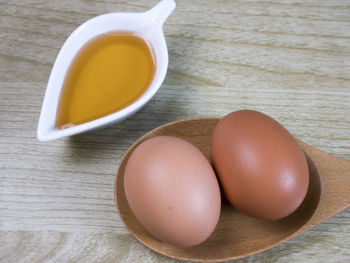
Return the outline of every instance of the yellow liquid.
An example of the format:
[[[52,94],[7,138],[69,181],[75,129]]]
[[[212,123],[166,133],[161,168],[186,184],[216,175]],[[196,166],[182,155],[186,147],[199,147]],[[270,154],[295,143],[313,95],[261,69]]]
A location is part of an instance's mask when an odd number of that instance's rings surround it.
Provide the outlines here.
[[[55,127],[61,129],[91,121],[115,112],[129,105],[135,101],[144,93],[151,83],[153,79],[155,71],[155,62],[150,48],[142,38],[127,32],[111,32],[96,37],[83,46],[74,59],[67,72],[60,97],[58,107]]]

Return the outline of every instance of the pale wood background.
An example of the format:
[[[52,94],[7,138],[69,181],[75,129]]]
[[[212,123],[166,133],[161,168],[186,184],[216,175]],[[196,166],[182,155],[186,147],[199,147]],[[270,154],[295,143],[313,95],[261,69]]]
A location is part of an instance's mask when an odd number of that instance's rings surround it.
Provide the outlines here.
[[[60,47],[71,32],[87,19],[102,13],[118,11],[144,11],[155,4],[157,0],[137,1],[122,1],[112,0],[88,1],[0,0],[0,262],[175,262],[144,247],[128,233],[117,214],[113,198],[113,183],[116,170],[124,153],[134,141],[148,131],[164,123],[190,117],[218,117],[239,109],[253,109],[262,111],[277,119],[301,140],[339,157],[350,160],[350,1],[177,1],[177,8],[164,26],[170,57],[168,74],[163,86],[153,99],[137,114],[120,124],[81,135],[48,143],[39,143],[36,139],[36,128],[42,101],[50,71]],[[271,250],[236,262],[350,262],[350,211],[345,211],[297,238]]]

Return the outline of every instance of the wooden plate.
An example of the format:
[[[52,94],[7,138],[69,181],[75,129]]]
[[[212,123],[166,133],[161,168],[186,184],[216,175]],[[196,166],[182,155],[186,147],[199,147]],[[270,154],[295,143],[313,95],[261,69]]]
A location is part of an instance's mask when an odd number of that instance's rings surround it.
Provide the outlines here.
[[[215,126],[219,119],[213,118],[205,118],[201,119],[195,119],[183,120],[167,124],[153,130],[142,137],[133,145],[130,148],[120,163],[115,182],[115,200],[120,216],[131,234],[142,243],[151,249],[169,257],[184,260],[203,262],[232,260],[240,258],[266,250],[294,237],[295,235],[306,223],[310,219],[318,205],[320,199],[321,189],[320,179],[316,170],[310,158],[308,160],[310,175],[310,185],[305,199],[301,206],[291,215],[281,220],[275,221],[265,221],[252,218],[241,213],[236,210],[223,198],[222,205],[222,209],[219,222],[214,232],[207,241],[197,246],[188,248],[180,248],[170,244],[165,243],[157,239],[147,232],[135,217],[130,209],[125,195],[124,186],[124,172],[125,166],[130,155],[135,148],[146,139],[156,136],[164,135],[175,136],[186,140],[199,148],[204,155],[210,160],[210,136]],[[303,148],[303,143],[300,143]]]

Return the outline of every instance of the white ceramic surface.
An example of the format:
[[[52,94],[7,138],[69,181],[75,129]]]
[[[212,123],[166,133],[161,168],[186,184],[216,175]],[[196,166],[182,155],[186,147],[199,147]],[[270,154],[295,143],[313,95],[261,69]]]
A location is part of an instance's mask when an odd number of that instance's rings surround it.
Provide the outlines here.
[[[168,66],[168,52],[164,36],[162,29],[162,25],[175,8],[176,4],[174,0],[162,0],[158,4],[148,11],[141,13],[113,13],[101,15],[93,18],[80,25],[68,38],[62,47],[57,57],[51,72],[43,102],[37,132],[37,138],[41,141],[48,141],[76,134],[112,123],[119,122],[133,114],[148,102],[159,89],[165,77]],[[66,73],[73,59],[80,48],[90,40],[98,35],[116,30],[127,31],[132,31],[146,40],[152,47],[156,62],[156,69],[154,78],[150,86],[140,98],[130,105],[114,113],[101,118],[65,129],[56,129],[55,126],[56,115],[59,98]]]

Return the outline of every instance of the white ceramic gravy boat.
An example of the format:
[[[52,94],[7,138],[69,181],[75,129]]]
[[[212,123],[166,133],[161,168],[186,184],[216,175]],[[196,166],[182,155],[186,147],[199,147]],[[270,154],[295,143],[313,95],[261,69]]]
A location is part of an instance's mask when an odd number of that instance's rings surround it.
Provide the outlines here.
[[[128,117],[137,111],[148,102],[159,89],[165,77],[168,66],[168,52],[162,28],[162,25],[175,8],[176,4],[174,0],[162,0],[158,4],[148,11],[141,13],[113,13],[101,15],[93,18],[87,21],[81,25],[71,34],[63,45],[57,57],[51,72],[43,102],[37,130],[37,138],[41,141],[48,141],[76,134],[99,127],[113,123],[119,122]],[[80,48],[93,38],[101,34],[118,30],[123,31],[131,31],[142,37],[151,45],[156,62],[156,67],[154,79],[148,89],[132,104],[116,112],[101,118],[65,129],[55,129],[55,123],[59,99],[66,73],[72,61]]]

